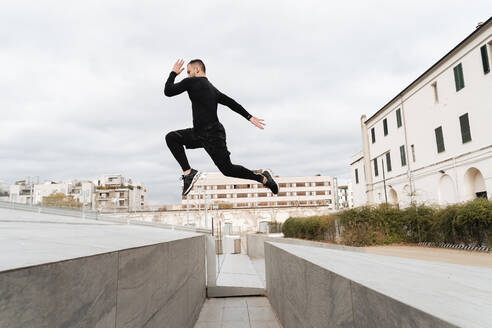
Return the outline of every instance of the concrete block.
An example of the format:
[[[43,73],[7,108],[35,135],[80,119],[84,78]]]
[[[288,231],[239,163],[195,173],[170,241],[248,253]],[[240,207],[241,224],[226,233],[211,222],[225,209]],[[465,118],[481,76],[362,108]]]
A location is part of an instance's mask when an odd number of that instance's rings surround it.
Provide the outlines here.
[[[353,301],[353,311],[355,327],[368,328],[391,327],[397,327],[408,328],[412,327],[419,328],[421,327],[438,328],[458,327],[422,311],[412,307],[354,282],[351,282],[351,286]]]
[[[267,294],[273,308],[284,327],[451,327],[490,327],[491,310],[492,270],[487,268],[471,267],[426,261],[422,261],[369,254],[282,244],[265,243]]]
[[[115,327],[117,271],[118,253],[109,253],[95,256],[43,265],[0,273],[0,327],[96,327]]]

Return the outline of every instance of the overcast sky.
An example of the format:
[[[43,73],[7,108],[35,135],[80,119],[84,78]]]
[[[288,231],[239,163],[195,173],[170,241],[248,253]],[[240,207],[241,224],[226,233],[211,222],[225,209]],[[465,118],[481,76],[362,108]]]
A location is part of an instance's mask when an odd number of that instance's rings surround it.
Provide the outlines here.
[[[39,176],[41,180],[92,179],[107,173],[121,173],[147,186],[150,203],[179,203],[181,169],[164,143],[164,135],[171,130],[191,127],[191,105],[186,93],[169,99],[163,95],[164,83],[175,60],[201,58],[206,63],[208,79],[220,90],[240,103],[253,115],[266,120],[266,128],[262,131],[228,108],[219,105],[219,119],[225,125],[232,162],[254,169],[269,168],[279,176],[329,175],[348,180],[350,156],[361,150],[359,119],[362,114],[372,115],[398,93],[474,30],[477,23],[488,19],[492,13],[492,1],[241,1],[119,1],[1,1],[0,9],[0,179],[9,184],[28,176]],[[202,171],[218,171],[203,149],[186,151],[192,167]],[[185,70],[176,80],[186,77]]]

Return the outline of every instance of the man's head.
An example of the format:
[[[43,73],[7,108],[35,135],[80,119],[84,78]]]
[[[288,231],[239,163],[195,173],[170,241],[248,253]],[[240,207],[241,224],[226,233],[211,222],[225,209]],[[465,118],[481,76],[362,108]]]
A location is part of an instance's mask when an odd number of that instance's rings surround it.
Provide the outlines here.
[[[205,76],[206,72],[205,64],[204,64],[202,60],[198,59],[193,59],[195,60],[191,60],[187,66],[187,69],[188,77],[194,77]]]

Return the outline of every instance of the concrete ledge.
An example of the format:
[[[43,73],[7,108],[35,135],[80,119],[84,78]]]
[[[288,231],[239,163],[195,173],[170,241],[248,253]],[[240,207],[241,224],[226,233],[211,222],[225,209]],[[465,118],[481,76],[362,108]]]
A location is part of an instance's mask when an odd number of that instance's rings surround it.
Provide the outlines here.
[[[265,234],[247,234],[247,253],[250,258],[265,258],[264,243],[267,242],[272,242],[286,244],[306,246],[325,248],[329,249],[344,250],[356,252],[366,252],[363,248],[341,245],[327,243],[307,240],[291,238],[275,237],[271,237]]]
[[[175,232],[140,226],[124,226],[79,219],[35,213],[6,211],[1,209],[0,214],[5,214],[0,223],[0,245],[4,251],[0,256],[0,327],[176,327],[193,327],[197,319],[206,296],[206,275],[205,262],[206,236],[193,233]]]
[[[398,327],[490,327],[492,322],[492,269],[398,258],[394,257],[267,242],[265,246],[265,256],[267,293],[272,305],[284,327]]]

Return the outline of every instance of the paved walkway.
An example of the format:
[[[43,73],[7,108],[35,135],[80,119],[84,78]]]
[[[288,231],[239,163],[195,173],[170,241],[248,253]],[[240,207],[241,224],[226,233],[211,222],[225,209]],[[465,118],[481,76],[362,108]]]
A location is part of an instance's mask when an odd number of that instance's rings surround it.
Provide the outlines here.
[[[217,286],[231,286],[242,287],[265,288],[264,284],[257,274],[253,265],[248,256],[244,254],[226,254],[220,257],[221,265],[220,272],[217,279]]]
[[[473,251],[468,251],[433,247],[411,246],[393,246],[377,246],[365,247],[366,252],[381,255],[402,257],[430,261],[442,262],[465,265],[487,267],[492,267],[492,253],[485,253]]]
[[[194,328],[282,328],[275,315],[267,298],[265,297],[232,297],[230,298],[215,298],[207,299],[202,309],[198,320]]]

